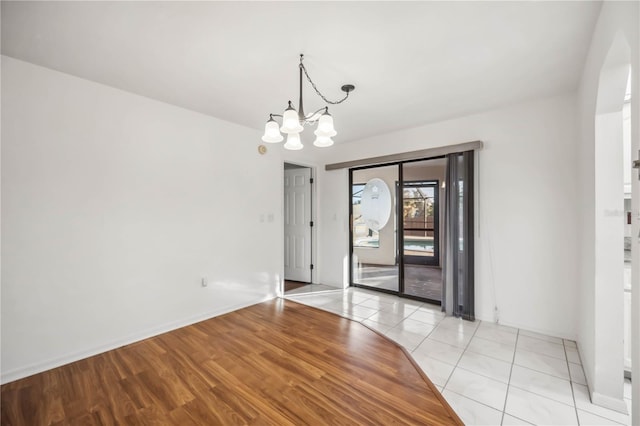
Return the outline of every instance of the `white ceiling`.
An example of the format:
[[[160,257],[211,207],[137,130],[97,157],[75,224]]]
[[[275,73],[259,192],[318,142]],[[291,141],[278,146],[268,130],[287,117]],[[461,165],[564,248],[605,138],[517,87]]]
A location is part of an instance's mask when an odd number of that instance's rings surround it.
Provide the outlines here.
[[[523,100],[572,91],[577,87],[599,8],[598,2],[172,2],[2,2],[2,53],[13,57],[261,130],[270,112],[281,113],[289,99],[297,103],[298,79],[298,53],[305,53],[307,70],[328,98],[340,98],[340,85],[352,82],[357,88],[346,102],[331,108],[338,134],[337,143],[494,108]],[[304,86],[306,112],[324,106],[308,84]]]

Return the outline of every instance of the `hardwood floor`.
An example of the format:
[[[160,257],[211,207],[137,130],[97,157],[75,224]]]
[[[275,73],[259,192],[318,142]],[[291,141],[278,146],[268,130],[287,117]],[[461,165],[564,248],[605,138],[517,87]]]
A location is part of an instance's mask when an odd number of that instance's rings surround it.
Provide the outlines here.
[[[309,283],[306,283],[294,281],[285,280],[284,285],[284,292],[286,292],[309,285]]]
[[[3,385],[1,389],[1,425],[98,424],[164,424],[189,425],[274,424],[278,425],[323,424],[377,424],[463,424],[432,384],[410,360],[402,349],[363,325],[320,310],[280,299],[274,299],[58,368]]]

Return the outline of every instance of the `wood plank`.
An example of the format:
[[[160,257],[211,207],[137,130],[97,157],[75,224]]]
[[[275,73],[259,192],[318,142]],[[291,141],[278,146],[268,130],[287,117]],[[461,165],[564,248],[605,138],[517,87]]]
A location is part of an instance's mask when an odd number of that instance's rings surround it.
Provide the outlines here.
[[[385,337],[360,324],[320,310],[280,299],[275,299],[240,310],[4,385],[1,389],[1,420],[3,425],[86,424],[164,424],[187,425],[220,424],[292,424],[463,424],[407,352]]]

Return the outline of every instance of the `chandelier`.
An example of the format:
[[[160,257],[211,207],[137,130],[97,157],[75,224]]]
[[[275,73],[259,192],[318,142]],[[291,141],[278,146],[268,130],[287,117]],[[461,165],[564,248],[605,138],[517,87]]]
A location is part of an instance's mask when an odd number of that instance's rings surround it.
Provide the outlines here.
[[[337,134],[334,128],[332,116],[328,113],[328,106],[323,107],[312,113],[305,115],[303,104],[303,73],[317,94],[328,104],[334,105],[342,103],[349,97],[349,93],[355,89],[355,85],[349,84],[342,85],[341,90],[346,93],[343,98],[337,101],[330,101],[318,90],[315,84],[311,79],[303,63],[304,55],[301,53],[299,67],[299,97],[298,112],[294,109],[291,101],[288,102],[288,106],[282,115],[278,114],[270,114],[265,126],[265,132],[261,140],[268,143],[278,143],[284,140],[282,133],[287,134],[287,140],[283,147],[289,150],[301,150],[303,146],[300,135],[304,128],[303,125],[313,125],[318,124],[317,128],[314,132],[316,138],[313,144],[318,147],[327,147],[333,145],[333,140],[331,138]],[[280,125],[273,117],[281,117],[282,124]]]

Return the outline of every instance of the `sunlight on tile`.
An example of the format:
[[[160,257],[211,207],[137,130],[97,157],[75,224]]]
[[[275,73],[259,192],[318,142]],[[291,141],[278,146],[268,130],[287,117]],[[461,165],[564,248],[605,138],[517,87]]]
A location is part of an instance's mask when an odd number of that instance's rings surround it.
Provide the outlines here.
[[[490,407],[467,398],[463,396],[447,390],[445,390],[442,394],[466,425],[499,425],[502,418],[502,411],[494,409]]]
[[[468,425],[584,424],[591,425],[630,424],[630,416],[591,404],[576,342],[529,331],[481,321],[470,322],[444,315],[438,306],[358,288],[328,291],[321,286],[317,290],[284,295],[289,299],[358,321],[404,346],[461,418]],[[625,400],[630,406],[631,386],[627,379],[624,389]]]

